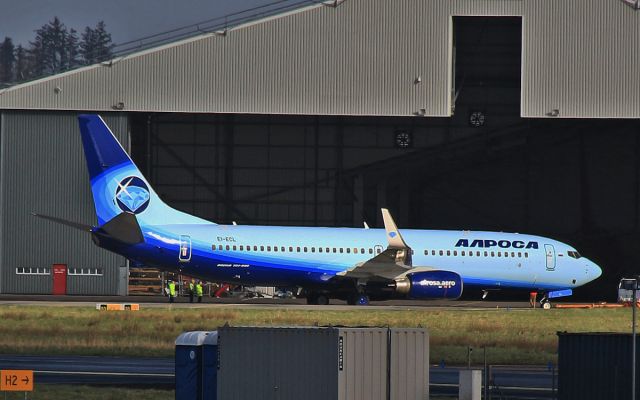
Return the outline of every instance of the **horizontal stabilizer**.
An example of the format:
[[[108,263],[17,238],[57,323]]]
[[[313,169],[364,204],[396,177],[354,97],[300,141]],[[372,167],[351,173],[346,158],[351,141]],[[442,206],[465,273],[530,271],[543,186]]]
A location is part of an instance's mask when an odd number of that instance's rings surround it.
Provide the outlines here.
[[[81,230],[89,233],[92,231],[93,227],[89,225],[82,224],[75,222],[59,218],[36,213],[32,213],[33,216],[44,219],[71,227],[75,229]]]
[[[132,245],[144,242],[144,238],[137,220],[133,213],[123,212],[95,230],[94,233],[99,236],[105,236],[109,238],[125,244]]]

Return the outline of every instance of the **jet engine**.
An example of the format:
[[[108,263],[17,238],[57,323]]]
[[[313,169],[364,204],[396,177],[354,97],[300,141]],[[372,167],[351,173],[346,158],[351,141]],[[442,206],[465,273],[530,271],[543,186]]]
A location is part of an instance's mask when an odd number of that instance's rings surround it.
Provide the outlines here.
[[[412,299],[456,299],[461,296],[463,289],[463,284],[461,276],[455,272],[438,270],[426,271],[410,273],[401,278],[396,280],[396,293]]]

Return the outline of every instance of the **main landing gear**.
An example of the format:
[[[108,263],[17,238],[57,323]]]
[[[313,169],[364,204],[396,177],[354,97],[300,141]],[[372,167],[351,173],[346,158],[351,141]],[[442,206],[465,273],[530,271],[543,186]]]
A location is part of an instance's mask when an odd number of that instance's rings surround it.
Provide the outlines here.
[[[347,299],[347,303],[350,305],[368,305],[369,303],[369,298],[366,294],[362,293],[356,293],[352,295],[350,295]]]
[[[312,305],[328,305],[329,303],[329,298],[326,294],[322,293],[312,292],[307,295],[307,304]]]

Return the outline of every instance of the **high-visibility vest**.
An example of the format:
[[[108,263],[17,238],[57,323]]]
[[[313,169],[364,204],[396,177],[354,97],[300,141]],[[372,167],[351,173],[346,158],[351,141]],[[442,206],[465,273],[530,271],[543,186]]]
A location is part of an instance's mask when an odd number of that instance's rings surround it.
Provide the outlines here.
[[[189,289],[192,294],[194,291],[194,284],[195,283],[191,282],[189,284]]]
[[[200,297],[203,295],[203,288],[201,284],[199,282],[196,286],[197,296]]]
[[[176,292],[175,289],[175,283],[173,282],[171,282],[168,284],[169,288],[169,292],[170,296],[175,297]]]

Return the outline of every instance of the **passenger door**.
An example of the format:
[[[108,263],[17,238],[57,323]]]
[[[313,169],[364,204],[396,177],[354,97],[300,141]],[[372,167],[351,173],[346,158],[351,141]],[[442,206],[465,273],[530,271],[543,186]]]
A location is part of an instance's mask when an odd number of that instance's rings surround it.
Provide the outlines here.
[[[181,235],[180,238],[180,242],[179,261],[182,262],[186,262],[190,261],[191,257],[191,240],[189,235]]]
[[[546,267],[547,271],[554,271],[556,266],[556,261],[555,250],[553,246],[554,245],[546,244],[543,246],[545,247],[546,261]]]

